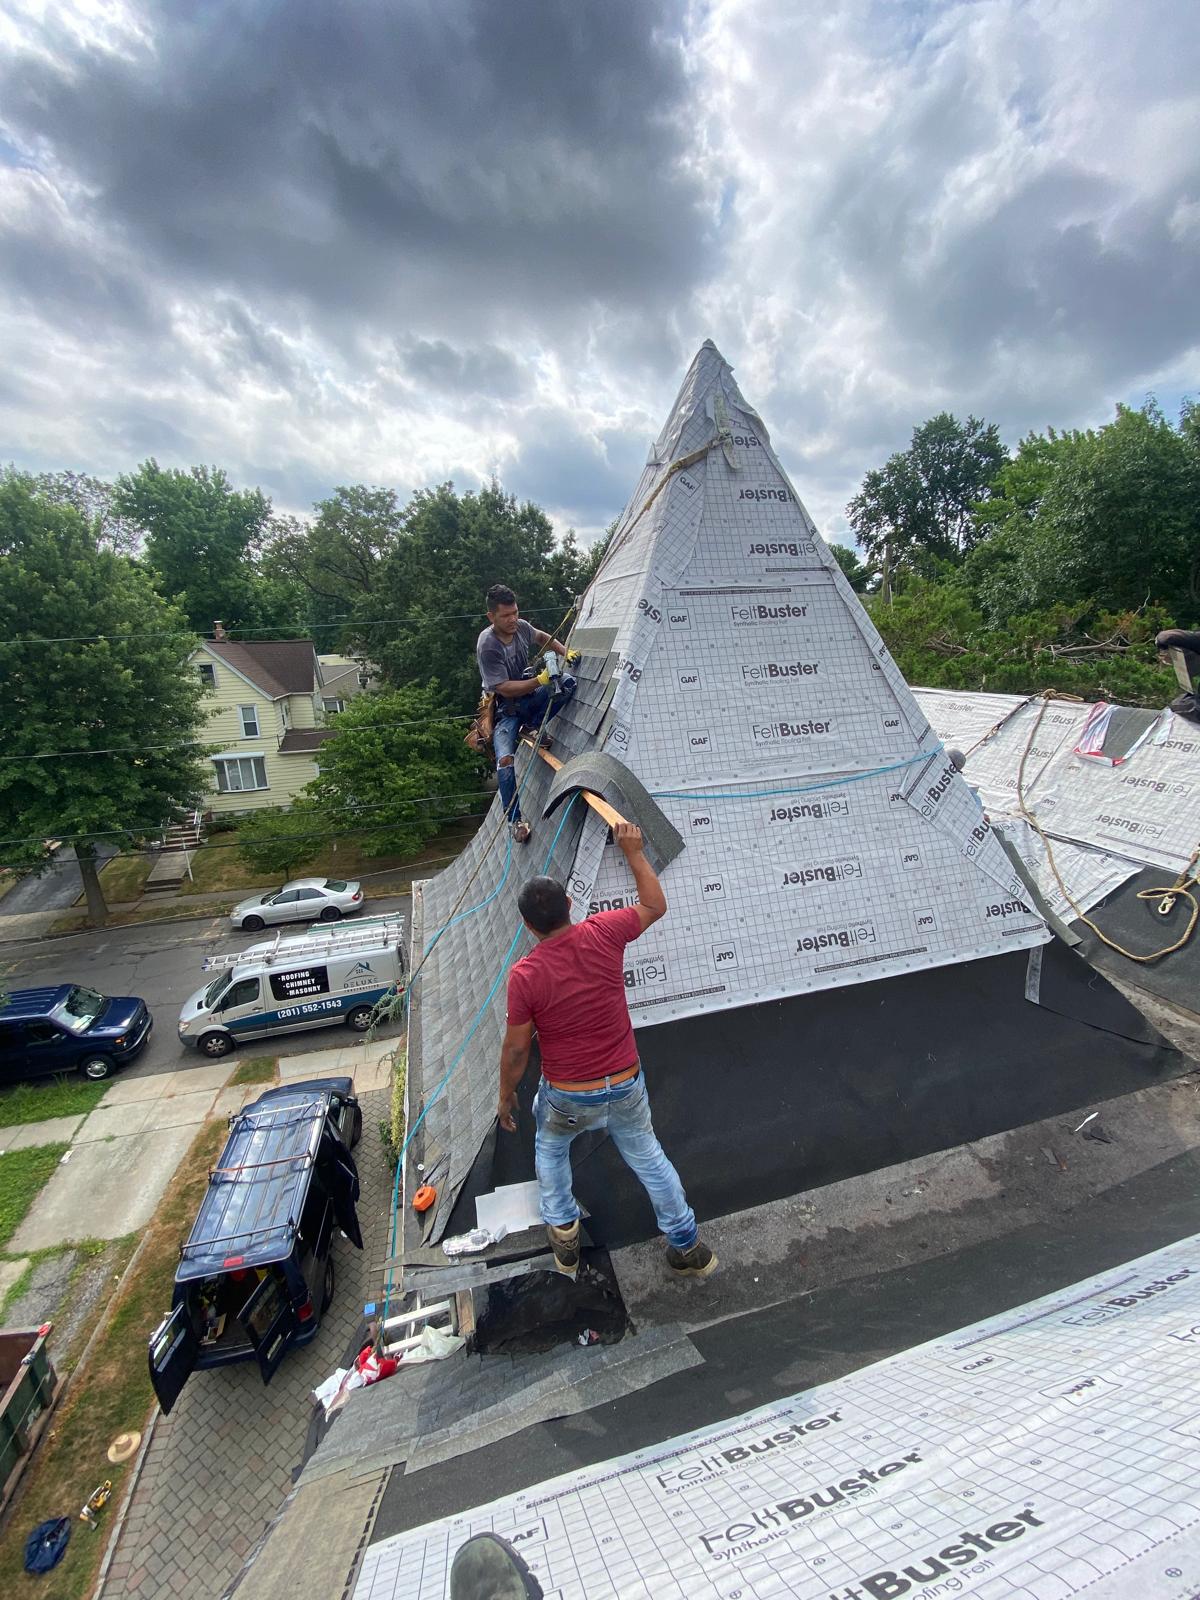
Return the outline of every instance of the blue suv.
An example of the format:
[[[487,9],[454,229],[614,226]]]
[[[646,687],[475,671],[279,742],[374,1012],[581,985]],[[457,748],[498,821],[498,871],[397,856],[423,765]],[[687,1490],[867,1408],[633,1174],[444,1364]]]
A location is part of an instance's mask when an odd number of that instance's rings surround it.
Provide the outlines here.
[[[13,991],[6,1001],[0,996],[0,1084],[76,1070],[88,1079],[102,1080],[142,1051],[154,1023],[144,1000],[134,997],[109,998],[90,988],[64,984],[56,986]]]

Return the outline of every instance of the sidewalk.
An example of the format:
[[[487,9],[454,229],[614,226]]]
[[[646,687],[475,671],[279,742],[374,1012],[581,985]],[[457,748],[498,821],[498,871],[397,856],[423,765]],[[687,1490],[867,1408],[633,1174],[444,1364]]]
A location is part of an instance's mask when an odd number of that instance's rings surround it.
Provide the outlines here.
[[[388,1109],[389,1057],[396,1041],[377,1041],[372,1044],[290,1058],[284,1081],[325,1074],[334,1064],[343,1073],[352,1069],[363,1109],[364,1134],[355,1155],[362,1187],[358,1210],[365,1248],[359,1252],[340,1239],[333,1250],[337,1277],[334,1299],[313,1342],[290,1353],[268,1389],[253,1361],[193,1374],[169,1418],[154,1411],[151,1440],[101,1594],[102,1600],[145,1600],[167,1594],[186,1600],[213,1600],[240,1568],[245,1557],[292,1487],[292,1475],[301,1459],[312,1410],[311,1389],[339,1365],[377,1283],[391,1212],[391,1183],[378,1128]]]

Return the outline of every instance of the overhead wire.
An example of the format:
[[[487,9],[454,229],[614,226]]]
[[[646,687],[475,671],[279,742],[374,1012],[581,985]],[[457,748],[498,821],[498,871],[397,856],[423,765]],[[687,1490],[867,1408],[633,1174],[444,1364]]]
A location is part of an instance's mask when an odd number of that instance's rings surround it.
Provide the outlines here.
[[[312,643],[310,633],[351,626],[362,628],[385,626],[433,626],[445,622],[478,620],[479,612],[426,616],[390,617],[363,620],[350,615],[318,622],[302,620],[258,628],[233,628],[225,641],[214,641],[187,629],[150,633],[119,633],[76,636],[29,636],[0,640],[0,647],[12,645],[147,641],[169,639],[185,642],[191,639],[197,649],[214,642],[239,643],[242,635],[265,633],[272,636],[267,642],[291,642]],[[556,605],[523,608],[523,616],[550,614],[557,611]],[[291,639],[278,639],[279,629],[289,627],[305,630]]]
[[[69,750],[0,755],[2,761],[46,760],[80,756],[131,755],[167,750],[204,749],[221,744],[219,739],[208,738],[129,747],[83,748]],[[342,727],[327,724],[331,732],[364,733],[386,732],[455,724],[471,720],[475,713],[467,713],[438,718],[426,718],[398,724],[381,723]],[[310,732],[315,730],[291,728],[286,732]],[[247,738],[263,738],[259,735],[241,735]]]

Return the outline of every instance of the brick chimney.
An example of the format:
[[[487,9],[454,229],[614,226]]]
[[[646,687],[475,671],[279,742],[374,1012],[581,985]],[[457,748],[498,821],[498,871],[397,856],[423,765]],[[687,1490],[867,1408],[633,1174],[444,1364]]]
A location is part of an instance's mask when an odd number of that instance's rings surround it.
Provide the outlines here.
[[[213,637],[214,641],[225,641],[227,637],[223,622],[220,620],[215,620],[213,624]]]

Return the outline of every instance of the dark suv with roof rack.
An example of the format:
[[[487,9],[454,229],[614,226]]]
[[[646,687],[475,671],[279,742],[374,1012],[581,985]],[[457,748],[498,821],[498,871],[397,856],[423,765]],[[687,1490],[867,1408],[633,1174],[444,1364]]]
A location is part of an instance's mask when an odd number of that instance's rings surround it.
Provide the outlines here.
[[[361,1137],[363,1120],[350,1077],[310,1080],[269,1090],[231,1119],[229,1136],[209,1183],[176,1270],[172,1308],[148,1343],[150,1378],[163,1411],[169,1413],[193,1370],[256,1359],[267,1384],[290,1347],[313,1339],[334,1292],[333,1239],[339,1230],[360,1250],[363,1241],[355,1209],[360,1183],[350,1150]]]
[[[146,1044],[154,1023],[145,1001],[136,997],[109,997],[84,986],[65,984],[13,991],[6,1001],[0,998],[0,1084],[77,1070],[89,1079],[101,1080],[136,1057]]]

